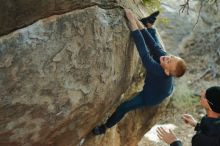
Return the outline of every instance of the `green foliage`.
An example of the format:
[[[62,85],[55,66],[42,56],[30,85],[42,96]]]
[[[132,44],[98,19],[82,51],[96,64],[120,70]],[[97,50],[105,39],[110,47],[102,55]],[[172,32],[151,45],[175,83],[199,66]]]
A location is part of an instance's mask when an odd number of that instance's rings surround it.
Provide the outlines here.
[[[151,12],[155,10],[159,10],[160,9],[161,1],[162,0],[143,0],[144,3],[148,11],[149,9]]]
[[[161,7],[161,0],[143,0],[145,6],[147,11],[149,14],[157,10],[161,11],[159,12],[162,13],[163,13],[163,9]],[[157,17],[160,19],[157,19],[157,23],[159,23],[164,25],[168,25],[169,24],[169,20],[166,18]]]
[[[194,91],[188,86],[186,82],[181,82],[183,83],[178,83],[178,85],[176,87],[174,94],[172,98],[173,105],[178,108],[185,109],[193,108],[197,105],[199,105],[199,97],[193,97],[193,95],[195,91]]]
[[[170,22],[168,18],[163,18],[159,17],[159,19],[157,21],[158,24],[166,25],[166,26],[170,25]]]

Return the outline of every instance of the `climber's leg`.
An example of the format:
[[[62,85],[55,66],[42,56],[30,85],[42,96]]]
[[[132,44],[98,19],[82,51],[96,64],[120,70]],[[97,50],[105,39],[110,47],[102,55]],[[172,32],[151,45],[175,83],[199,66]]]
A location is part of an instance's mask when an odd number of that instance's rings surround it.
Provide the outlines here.
[[[159,15],[160,12],[158,11],[156,11],[154,12],[147,17],[140,19],[141,22],[148,28],[152,27],[154,24],[156,20],[158,15]]]
[[[144,105],[144,101],[142,95],[141,97],[141,93],[139,93],[139,94],[131,99],[131,100],[123,102],[124,103],[120,104],[116,110],[112,115],[107,121],[106,123],[100,126],[98,126],[93,129],[93,133],[96,134],[96,135],[105,133],[106,128],[110,128],[115,125],[123,118],[126,113],[137,108],[143,107]]]
[[[106,124],[105,124],[107,128],[110,128],[120,121],[126,113],[137,108],[144,106],[144,101],[141,95],[142,94],[140,94],[136,96],[131,99],[131,100],[123,102],[121,105],[120,104],[114,113],[113,113],[111,117],[107,120]]]
[[[146,27],[149,33],[158,45],[164,50],[165,50],[165,48],[163,42],[155,28],[152,27],[156,19],[156,18],[159,14],[159,11],[157,11],[153,13],[148,17],[144,18],[140,20],[139,20],[135,17],[133,17],[135,20],[138,27],[138,29],[143,30],[141,29],[145,29],[145,27]],[[145,43],[148,45],[148,42]],[[152,17],[155,19],[150,18]],[[152,21],[153,19],[154,21]]]
[[[157,30],[155,28],[151,27],[152,28],[147,28],[148,31],[157,44],[161,47],[162,50],[165,50],[165,48],[162,40],[157,32]]]

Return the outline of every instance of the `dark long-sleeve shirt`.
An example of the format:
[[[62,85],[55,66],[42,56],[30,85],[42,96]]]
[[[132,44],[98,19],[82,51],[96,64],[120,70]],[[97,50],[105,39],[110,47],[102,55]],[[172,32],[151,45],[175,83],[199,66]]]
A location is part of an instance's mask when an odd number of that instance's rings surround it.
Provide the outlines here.
[[[172,93],[173,89],[173,80],[171,76],[167,76],[164,72],[164,69],[161,67],[159,58],[162,56],[167,55],[167,54],[155,41],[146,29],[142,29],[144,30],[138,30],[132,31],[132,35],[137,48],[143,64],[147,71],[147,74],[145,78],[145,83],[143,89],[140,94],[144,97],[145,105],[150,106],[156,105],[160,103],[161,102]],[[150,54],[149,49],[149,47],[151,52]],[[153,57],[150,55],[152,53]]]
[[[170,146],[182,146],[182,142],[180,141],[176,141],[172,143],[171,142]]]
[[[202,118],[201,123],[197,124],[196,128],[194,129],[198,132],[193,136],[192,141],[192,146],[220,146],[220,118],[209,118],[205,116],[205,117]],[[182,146],[182,143],[179,141],[175,141],[169,146]]]

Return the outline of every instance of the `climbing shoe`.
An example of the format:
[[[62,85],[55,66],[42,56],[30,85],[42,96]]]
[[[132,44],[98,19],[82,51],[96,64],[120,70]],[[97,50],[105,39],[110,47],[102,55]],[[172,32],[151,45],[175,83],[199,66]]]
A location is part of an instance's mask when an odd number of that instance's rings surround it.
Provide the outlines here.
[[[106,131],[106,127],[103,123],[103,125],[98,126],[93,129],[92,131],[94,135],[100,135],[105,133]]]
[[[154,24],[155,20],[156,22],[156,17],[158,16],[160,12],[158,11],[156,11],[154,12],[147,17],[140,19],[140,20],[145,26],[147,23]]]

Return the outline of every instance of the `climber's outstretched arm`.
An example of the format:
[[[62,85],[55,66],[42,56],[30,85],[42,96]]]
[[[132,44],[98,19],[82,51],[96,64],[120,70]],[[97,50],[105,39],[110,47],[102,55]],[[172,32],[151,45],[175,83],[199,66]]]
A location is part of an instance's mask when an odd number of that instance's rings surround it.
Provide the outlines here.
[[[130,23],[131,30],[133,31],[137,29],[142,30],[140,29],[145,29],[145,27],[132,13],[129,9],[125,9],[125,12],[126,16],[128,19]]]
[[[156,42],[148,31],[147,29],[141,29],[141,32],[145,40],[145,42],[146,44],[153,54],[154,54],[158,57],[163,56],[167,54],[163,48]]]
[[[132,32],[133,31],[138,30],[139,29],[135,19],[134,18],[133,14],[132,13],[129,9],[125,9],[125,14],[126,16],[129,21],[129,26]]]
[[[130,28],[132,32],[133,33],[131,33],[137,49],[144,65],[146,69],[148,69],[156,75],[164,75],[164,71],[158,63],[151,57],[148,49],[146,45],[143,37],[142,34],[138,28],[138,27],[133,15],[130,10],[125,10],[126,15],[130,23]]]
[[[166,55],[166,53],[155,41],[152,37],[151,35],[141,22],[135,17],[129,9],[125,9],[125,12],[126,16],[128,19],[130,23],[129,23],[131,31],[133,31],[139,29],[140,29],[143,36],[146,44],[147,46],[151,51],[153,53],[157,56],[159,57],[162,56]]]

